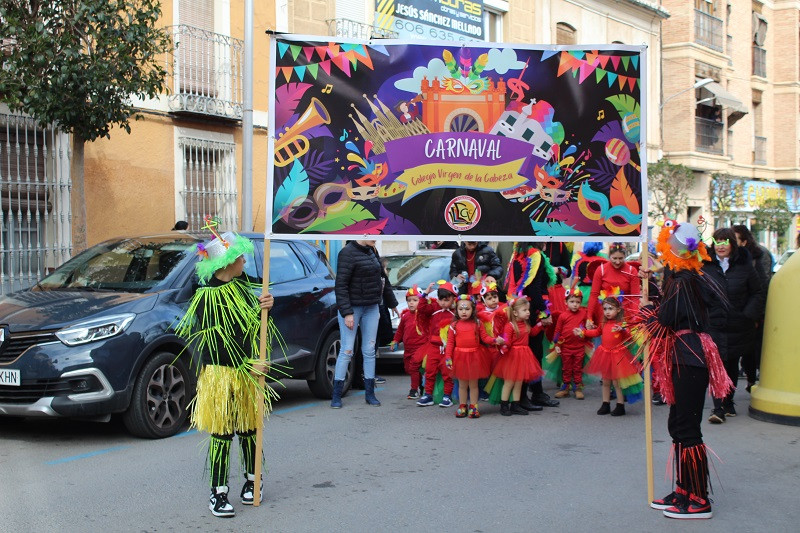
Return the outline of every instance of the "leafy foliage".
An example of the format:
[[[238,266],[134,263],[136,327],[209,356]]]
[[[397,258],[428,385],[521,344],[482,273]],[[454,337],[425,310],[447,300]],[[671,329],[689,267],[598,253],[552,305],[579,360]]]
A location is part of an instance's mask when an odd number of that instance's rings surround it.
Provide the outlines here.
[[[111,126],[116,124],[130,133],[129,120],[135,113],[130,100],[131,95],[154,97],[165,90],[165,53],[172,47],[167,30],[155,26],[161,15],[160,1],[156,0],[0,0],[0,18],[3,22],[3,36],[9,38],[0,55],[0,98],[14,110],[21,110],[44,122],[55,122],[64,130],[88,141],[109,136]]]
[[[793,214],[789,209],[785,198],[768,198],[763,200],[760,206],[753,212],[753,216],[759,229],[776,232],[780,235],[785,234],[792,222]]]
[[[709,182],[709,196],[711,200],[711,210],[714,217],[716,227],[723,227],[729,225],[742,218],[742,214],[741,209],[745,206],[744,197],[744,180],[739,178],[734,178],[727,174],[723,173],[713,173]]]
[[[686,166],[673,164],[663,157],[655,164],[648,167],[648,186],[650,193],[650,202],[651,214],[659,218],[674,218],[685,212],[688,204],[689,191],[693,187],[695,180],[694,172]]]

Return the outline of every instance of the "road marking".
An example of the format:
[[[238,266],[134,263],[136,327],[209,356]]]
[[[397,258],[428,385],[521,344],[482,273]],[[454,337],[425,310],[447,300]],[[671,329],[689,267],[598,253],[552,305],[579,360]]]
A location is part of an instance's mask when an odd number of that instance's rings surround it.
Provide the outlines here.
[[[128,445],[122,445],[124,446],[119,446],[95,451],[69,457],[62,458],[46,462],[45,464],[50,465],[55,465],[92,457],[108,453],[125,449],[132,447]]]

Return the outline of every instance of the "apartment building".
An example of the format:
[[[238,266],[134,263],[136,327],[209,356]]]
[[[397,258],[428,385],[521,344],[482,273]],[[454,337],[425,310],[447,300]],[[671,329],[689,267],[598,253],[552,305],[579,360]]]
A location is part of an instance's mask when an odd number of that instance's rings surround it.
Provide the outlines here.
[[[687,215],[691,220],[702,214],[707,219],[715,218],[718,226],[734,223],[756,224],[751,215],[764,198],[785,197],[791,210],[800,214],[800,41],[800,10],[796,1],[786,0],[664,0],[663,5],[672,15],[663,25],[662,77],[663,147],[665,157],[695,170],[697,178]],[[759,236],[775,249],[775,234]],[[795,234],[794,224],[789,237]]]
[[[240,228],[242,177],[242,130],[244,38],[244,0],[164,0],[162,23],[171,33],[174,47],[164,60],[169,72],[169,92],[155,99],[134,102],[143,119],[131,123],[131,134],[114,128],[110,138],[87,143],[85,150],[85,182],[87,209],[87,238],[90,245],[118,235],[168,231],[176,220],[188,220],[191,229],[201,227],[203,214],[219,215],[225,228]],[[367,0],[279,0],[255,3],[253,185],[252,208],[254,230],[264,229],[268,133],[269,41],[266,30],[309,35],[364,39],[386,37],[548,44],[588,44],[620,43],[648,45],[647,160],[656,161],[659,151],[659,114],[653,111],[660,94],[660,26],[669,13],[655,2],[643,0],[482,0],[467,2],[471,17],[461,27],[444,31],[435,18],[415,19],[411,8],[424,10],[431,0],[407,0],[403,10],[394,10],[398,3]],[[0,107],[0,196],[3,206],[0,236],[0,291],[5,292],[27,286],[72,255],[70,217],[69,138],[58,130]]]

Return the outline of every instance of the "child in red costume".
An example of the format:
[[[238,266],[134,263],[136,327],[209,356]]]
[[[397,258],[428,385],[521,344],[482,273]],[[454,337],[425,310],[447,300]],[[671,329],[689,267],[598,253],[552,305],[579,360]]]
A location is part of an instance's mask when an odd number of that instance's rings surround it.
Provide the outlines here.
[[[424,319],[429,321],[429,329],[427,342],[420,349],[418,356],[421,360],[427,358],[425,373],[425,394],[417,401],[417,406],[430,406],[434,404],[433,393],[437,373],[441,372],[444,383],[444,395],[439,407],[451,407],[453,403],[450,397],[454,386],[449,369],[446,364],[444,353],[444,342],[442,338],[442,330],[446,330],[455,317],[452,307],[455,301],[457,292],[450,282],[438,282],[437,298],[435,302],[428,298],[421,300],[417,313]]]
[[[396,351],[398,343],[403,342],[404,350],[403,360],[405,372],[410,376],[411,384],[407,399],[418,399],[420,395],[421,376],[420,371],[422,359],[419,355],[421,347],[427,342],[429,329],[427,321],[418,312],[418,306],[423,292],[415,285],[406,292],[407,309],[403,311],[397,330],[393,339],[392,349]]]
[[[614,287],[618,287],[621,293],[625,295],[624,304],[624,309],[631,317],[637,312],[640,289],[640,280],[637,269],[625,262],[625,249],[623,243],[612,243],[609,249],[609,261],[601,264],[597,267],[593,274],[591,290],[588,303],[588,316],[587,327],[594,328],[599,322],[602,314],[601,305],[598,298],[601,290],[607,293]]]
[[[452,361],[452,375],[458,380],[459,388],[460,404],[456,412],[456,417],[461,418],[468,416],[472,418],[480,417],[477,407],[479,395],[478,380],[489,376],[491,372],[491,359],[485,345],[495,345],[504,343],[502,337],[491,337],[476,315],[474,302],[468,295],[461,295],[456,303],[457,319],[452,322],[449,328],[446,346],[446,362]]]
[[[560,313],[557,321],[553,339],[556,353],[561,357],[562,367],[562,379],[563,383],[559,391],[555,395],[556,399],[570,396],[570,383],[576,399],[583,400],[584,398],[582,377],[583,373],[583,363],[587,342],[584,337],[575,334],[575,330],[584,330],[587,317],[587,310],[581,306],[583,296],[581,291],[576,288],[567,292],[566,301],[566,311]]]
[[[503,338],[507,347],[494,368],[494,375],[504,380],[501,396],[501,415],[508,416],[513,414],[527,415],[528,411],[519,405],[522,387],[522,383],[539,379],[543,376],[544,372],[530,348],[528,338],[542,333],[543,327],[539,322],[532,328],[528,322],[530,315],[530,304],[526,297],[509,300],[508,306],[505,310],[508,320],[504,328]],[[513,398],[509,406],[509,397]]]
[[[641,399],[643,387],[639,367],[633,363],[634,357],[625,344],[631,340],[631,336],[623,317],[623,296],[616,286],[608,295],[604,290],[599,294],[605,320],[600,328],[582,330],[577,327],[574,331],[575,336],[601,337],[601,344],[596,349],[587,367],[587,373],[600,375],[603,381],[602,392],[603,403],[596,414],[601,415],[610,414],[615,417],[625,415],[624,400],[633,403]],[[610,408],[610,389],[613,382],[617,397],[617,404],[612,412]]]

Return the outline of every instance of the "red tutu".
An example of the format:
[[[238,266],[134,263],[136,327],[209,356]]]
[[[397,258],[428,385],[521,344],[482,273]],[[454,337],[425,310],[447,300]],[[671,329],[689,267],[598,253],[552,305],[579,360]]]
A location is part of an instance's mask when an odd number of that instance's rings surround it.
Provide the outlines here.
[[[528,346],[511,346],[506,354],[501,355],[493,371],[494,375],[508,381],[532,381],[540,379],[544,374],[541,366]]]
[[[585,370],[587,374],[599,375],[603,380],[616,380],[637,374],[641,371],[638,364],[635,364],[631,361],[635,358],[625,346],[619,345],[615,348],[610,350],[600,345],[595,350]]]
[[[483,346],[475,348],[454,348],[452,374],[453,379],[470,380],[479,379],[488,377],[491,373],[491,356]]]

